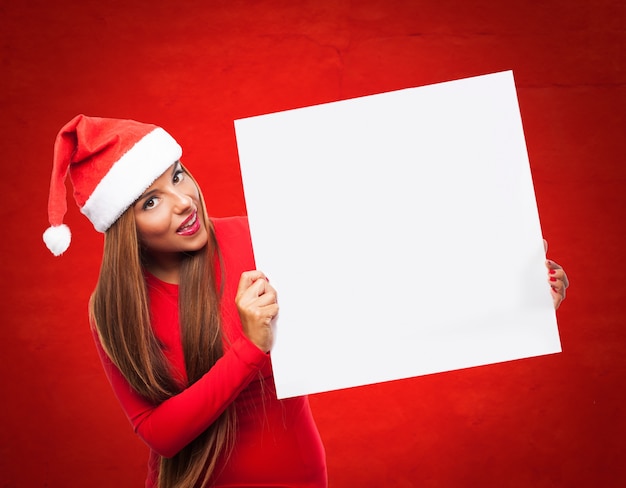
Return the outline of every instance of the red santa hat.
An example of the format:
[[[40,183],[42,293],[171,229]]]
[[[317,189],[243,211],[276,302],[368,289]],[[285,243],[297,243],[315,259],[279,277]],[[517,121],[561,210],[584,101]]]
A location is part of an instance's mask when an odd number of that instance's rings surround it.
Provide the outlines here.
[[[75,200],[82,213],[88,217],[98,232],[105,232],[167,168],[181,158],[182,150],[178,143],[163,129],[154,125],[128,120],[88,117],[84,115],[78,115],[62,128],[55,141],[53,165],[48,206],[48,212],[50,227],[44,232],[43,239],[50,251],[56,256],[62,254],[69,246],[71,239],[70,229],[62,222],[68,207],[65,182],[68,172],[73,185]]]

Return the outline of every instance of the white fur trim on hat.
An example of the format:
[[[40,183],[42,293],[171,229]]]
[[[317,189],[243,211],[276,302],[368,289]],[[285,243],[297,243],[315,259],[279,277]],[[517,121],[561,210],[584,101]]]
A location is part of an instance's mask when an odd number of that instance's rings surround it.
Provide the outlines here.
[[[112,166],[108,172],[100,181],[80,211],[89,218],[97,231],[104,232],[132,205],[151,184],[163,174],[166,169],[179,160],[182,154],[182,149],[174,139],[162,128],[156,128],[140,140]]]

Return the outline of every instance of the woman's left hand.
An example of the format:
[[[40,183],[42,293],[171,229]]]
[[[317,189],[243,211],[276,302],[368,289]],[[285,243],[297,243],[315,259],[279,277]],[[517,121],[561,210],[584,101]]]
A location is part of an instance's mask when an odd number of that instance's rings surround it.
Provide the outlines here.
[[[555,310],[558,309],[561,303],[566,298],[566,290],[569,285],[569,282],[566,274],[562,267],[552,260],[546,260],[545,264],[548,270],[548,280],[551,287],[551,293],[553,300]],[[544,239],[544,246],[547,253],[548,244]]]

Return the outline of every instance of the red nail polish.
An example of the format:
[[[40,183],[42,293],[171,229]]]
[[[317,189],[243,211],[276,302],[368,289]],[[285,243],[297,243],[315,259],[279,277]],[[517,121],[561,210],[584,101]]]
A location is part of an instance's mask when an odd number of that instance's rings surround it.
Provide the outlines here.
[[[551,277],[549,278],[551,282],[554,282],[558,280],[554,277]]]
[[[556,270],[552,269],[550,269],[549,272],[549,274],[555,274],[556,272]]]

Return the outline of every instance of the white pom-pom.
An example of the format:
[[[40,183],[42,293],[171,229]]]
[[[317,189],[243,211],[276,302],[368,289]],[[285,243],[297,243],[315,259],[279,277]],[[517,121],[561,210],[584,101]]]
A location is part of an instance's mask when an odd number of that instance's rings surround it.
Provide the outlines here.
[[[49,227],[43,234],[43,240],[50,251],[56,256],[63,254],[69,247],[71,240],[71,233],[69,227],[64,224],[60,224],[62,225]]]

